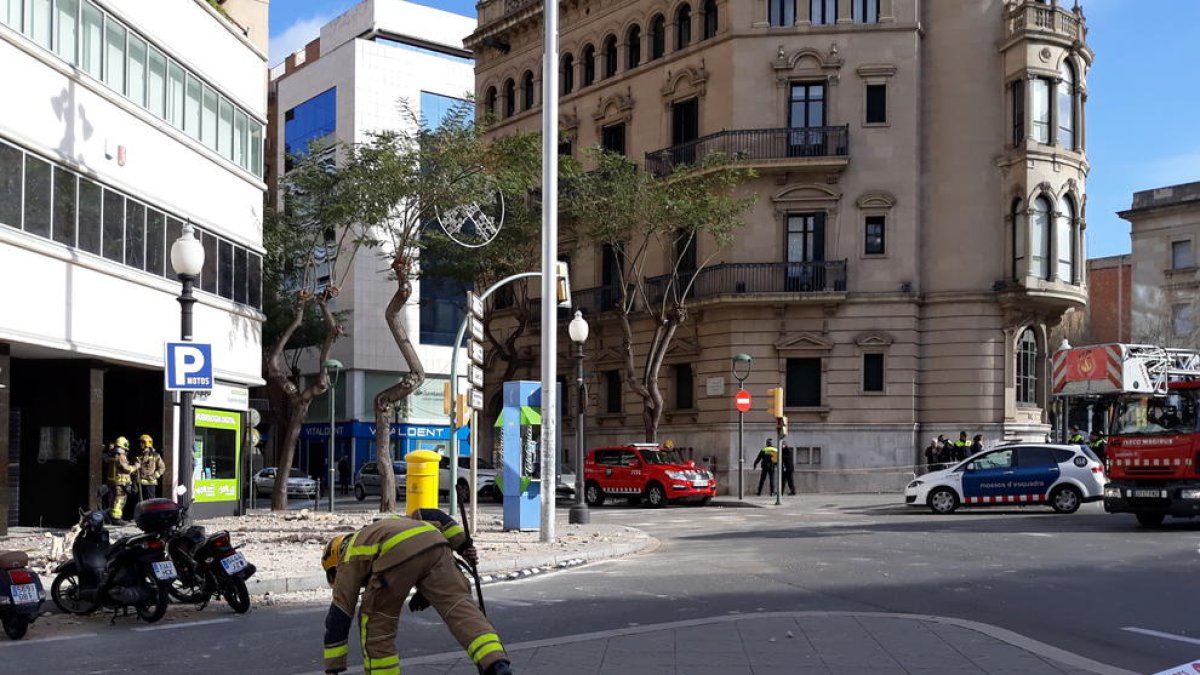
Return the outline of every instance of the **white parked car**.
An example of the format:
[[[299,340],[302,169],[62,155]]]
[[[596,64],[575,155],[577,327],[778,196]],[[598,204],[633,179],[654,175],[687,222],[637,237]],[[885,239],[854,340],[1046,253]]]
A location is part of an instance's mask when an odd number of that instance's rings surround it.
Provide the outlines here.
[[[289,497],[296,497],[315,498],[317,491],[317,482],[298,468],[292,468],[287,481],[287,493]],[[254,488],[258,496],[269,496],[273,492],[277,475],[277,470],[274,466],[258,470],[253,479]]]
[[[1080,446],[1035,443],[1003,445],[977,454],[949,468],[922,475],[908,485],[905,491],[905,504],[916,507],[927,506],[936,514],[950,514],[960,506],[982,506],[1024,504],[1039,504],[1051,506],[1058,513],[1073,513],[1084,503],[1102,499],[1104,486],[1107,481],[1102,463],[1089,449]]]

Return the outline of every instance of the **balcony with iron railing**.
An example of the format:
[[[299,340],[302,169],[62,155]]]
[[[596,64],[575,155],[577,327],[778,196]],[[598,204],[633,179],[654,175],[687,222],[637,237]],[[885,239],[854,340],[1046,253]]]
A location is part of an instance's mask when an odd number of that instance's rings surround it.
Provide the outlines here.
[[[1017,5],[1007,14],[1007,38],[1013,38],[1035,34],[1060,36],[1072,40],[1086,41],[1087,29],[1081,13],[1064,7],[1034,0],[1027,0],[1023,4]]]
[[[677,167],[695,164],[714,153],[723,153],[739,163],[760,167],[806,165],[827,166],[844,166],[848,160],[848,125],[822,127],[724,130],[673,146],[645,154],[646,169],[658,176],[668,175]]]

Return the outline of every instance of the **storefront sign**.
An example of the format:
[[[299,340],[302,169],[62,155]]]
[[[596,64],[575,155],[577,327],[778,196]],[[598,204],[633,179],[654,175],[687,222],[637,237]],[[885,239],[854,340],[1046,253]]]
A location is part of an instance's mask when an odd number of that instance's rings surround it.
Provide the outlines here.
[[[237,501],[238,489],[240,469],[240,452],[242,440],[242,413],[208,408],[196,408],[195,413],[196,442],[193,465],[193,490],[197,503]]]
[[[199,393],[194,396],[194,404],[230,410],[243,411],[249,411],[249,392],[248,388],[216,383],[210,392]]]

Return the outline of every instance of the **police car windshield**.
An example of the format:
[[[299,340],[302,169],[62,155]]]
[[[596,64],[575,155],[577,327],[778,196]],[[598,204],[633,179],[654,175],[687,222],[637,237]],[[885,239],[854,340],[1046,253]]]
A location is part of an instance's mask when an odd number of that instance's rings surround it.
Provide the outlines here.
[[[1194,392],[1173,393],[1166,396],[1133,396],[1123,397],[1119,399],[1111,433],[1119,435],[1163,435],[1189,433],[1196,429],[1197,406]]]
[[[643,449],[642,454],[646,463],[654,465],[681,464],[685,462],[677,451],[672,450],[660,449]]]

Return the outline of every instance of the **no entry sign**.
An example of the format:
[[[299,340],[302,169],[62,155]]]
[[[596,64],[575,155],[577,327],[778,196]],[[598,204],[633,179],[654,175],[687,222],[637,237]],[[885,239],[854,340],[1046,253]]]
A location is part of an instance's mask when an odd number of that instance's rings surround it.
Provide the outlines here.
[[[751,408],[752,403],[751,400],[751,396],[746,390],[740,390],[736,393],[735,400],[735,404],[738,411],[743,413],[748,412]]]

